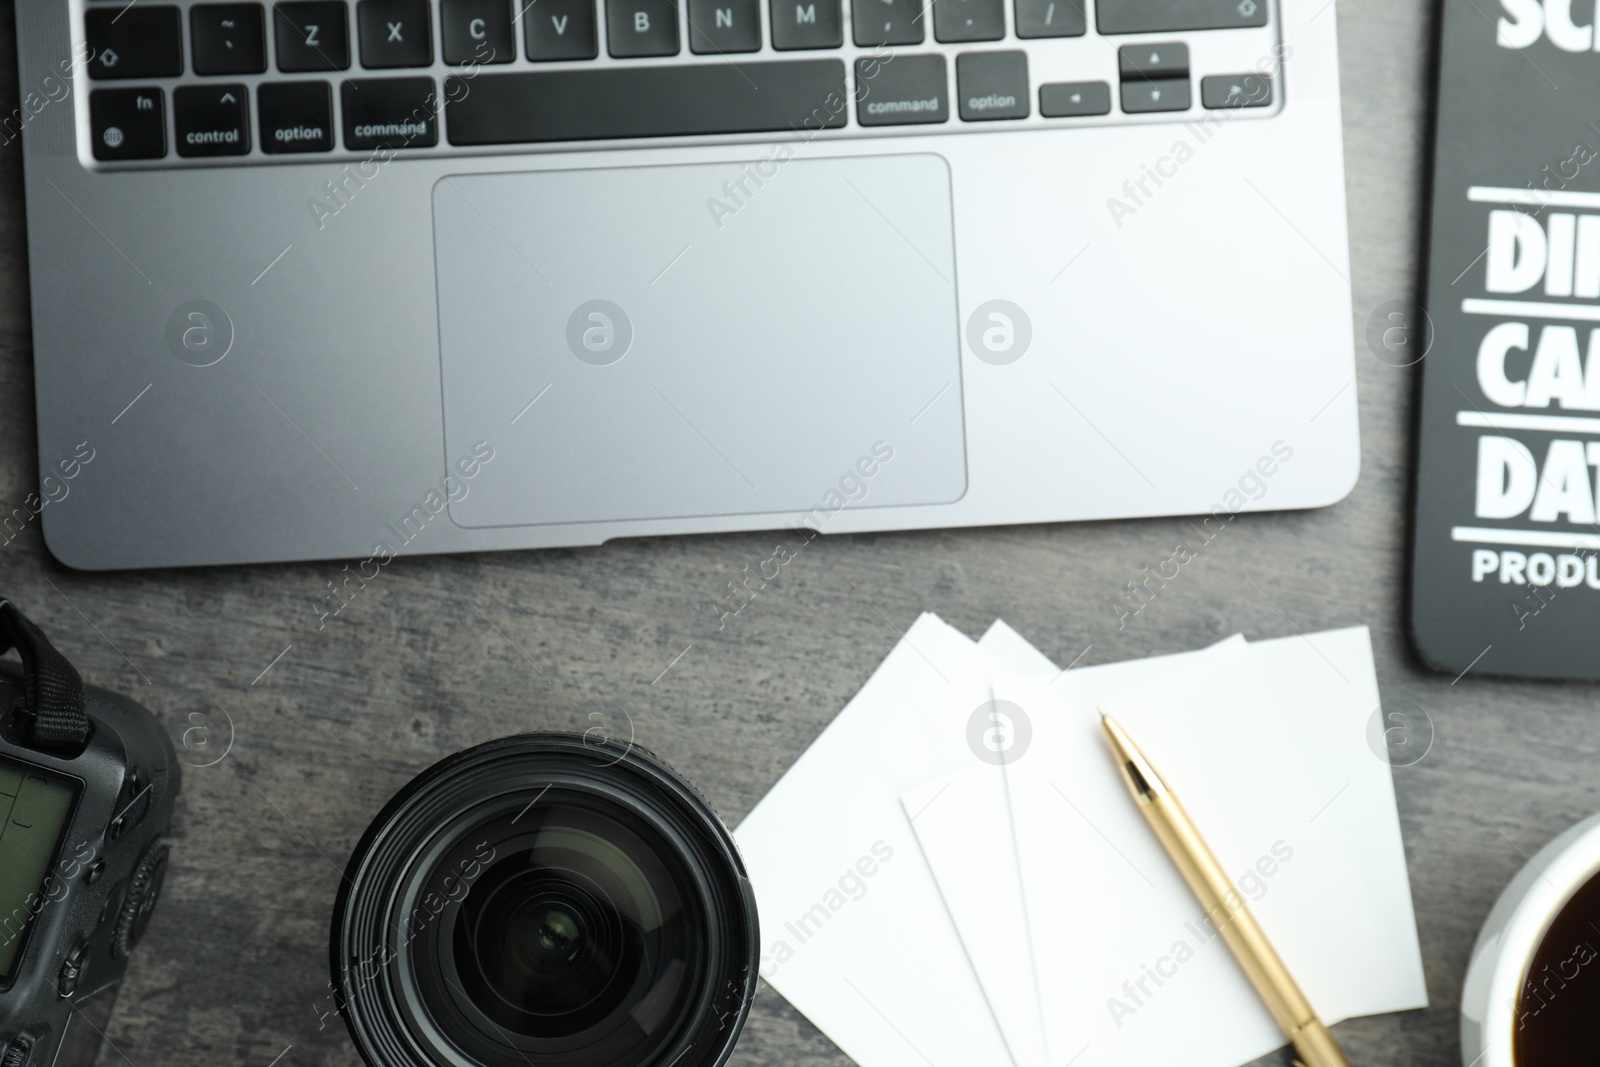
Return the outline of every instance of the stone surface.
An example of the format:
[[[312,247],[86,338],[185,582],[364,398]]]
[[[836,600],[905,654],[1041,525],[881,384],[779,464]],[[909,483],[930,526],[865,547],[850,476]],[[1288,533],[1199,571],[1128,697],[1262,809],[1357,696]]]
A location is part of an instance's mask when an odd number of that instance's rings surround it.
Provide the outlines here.
[[[1364,468],[1349,499],[1321,512],[1242,516],[1120,631],[1110,603],[1122,584],[1167,557],[1185,529],[1179,519],[823,538],[810,545],[756,600],[719,630],[714,604],[725,583],[772,553],[772,533],[622,542],[595,549],[398,560],[320,631],[316,613],[341,563],[116,574],[73,573],[50,559],[35,528],[0,548],[0,587],[60,641],[87,678],[145,701],[178,737],[191,727],[189,762],[222,761],[187,772],[165,901],[134,961],[101,1063],[170,1067],[352,1065],[358,1061],[326,1000],[328,916],[343,863],[371,815],[411,776],[448,752],[509,731],[602,726],[652,747],[697,783],[732,824],[745,814],[846,702],[921,610],[933,610],[974,636],[1001,615],[1056,659],[1090,664],[1196,647],[1238,630],[1260,638],[1360,623],[1371,625],[1385,700],[1410,699],[1429,713],[1437,735],[1426,759],[1395,774],[1432,1008],[1337,1027],[1352,1061],[1377,1067],[1444,1067],[1458,1062],[1456,1005],[1476,928],[1525,855],[1600,805],[1594,688],[1437,676],[1419,667],[1405,646],[1401,598],[1412,372],[1383,364],[1364,348],[1365,319],[1381,303],[1413,296],[1422,194],[1429,4],[1347,0],[1318,16],[1339,19]],[[15,142],[0,147],[0,498],[9,508],[37,485],[20,155]],[[839,1067],[849,1061],[777,995],[764,989],[733,1063],[746,1067]],[[13,0],[0,0],[0,114],[16,107]]]

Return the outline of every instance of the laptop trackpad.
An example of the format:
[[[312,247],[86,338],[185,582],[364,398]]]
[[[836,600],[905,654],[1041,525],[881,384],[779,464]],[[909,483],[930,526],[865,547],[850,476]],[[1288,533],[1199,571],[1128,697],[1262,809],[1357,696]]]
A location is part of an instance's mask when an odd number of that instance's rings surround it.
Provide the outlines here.
[[[802,517],[814,508],[867,507],[944,503],[960,498],[966,484],[949,170],[942,157],[926,154],[849,159],[793,160],[787,146],[747,163],[453,176],[433,188],[446,446],[451,465],[487,440],[495,455],[449,511],[464,526],[550,524],[764,513]]]

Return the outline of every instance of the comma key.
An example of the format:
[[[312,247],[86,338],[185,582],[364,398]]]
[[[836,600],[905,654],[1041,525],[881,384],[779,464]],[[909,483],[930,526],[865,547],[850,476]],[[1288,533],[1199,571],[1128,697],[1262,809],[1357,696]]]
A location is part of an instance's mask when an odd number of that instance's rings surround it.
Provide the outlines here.
[[[921,44],[925,37],[922,0],[856,0],[852,7],[853,33],[855,44],[862,47],[886,45]]]

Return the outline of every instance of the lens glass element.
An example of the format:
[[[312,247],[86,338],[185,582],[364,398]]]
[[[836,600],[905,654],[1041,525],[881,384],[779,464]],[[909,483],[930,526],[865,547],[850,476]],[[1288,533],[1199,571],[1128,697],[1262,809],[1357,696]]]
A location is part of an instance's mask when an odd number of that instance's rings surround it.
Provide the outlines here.
[[[379,814],[353,853],[335,910],[332,964],[344,1020],[369,1067],[725,1067],[755,991],[759,941],[754,899],[730,832],[693,788],[643,749],[577,735],[529,734],[492,741],[447,758],[414,779]]]
[[[457,837],[460,846],[443,854],[436,868],[441,873],[475,869],[457,855],[465,850],[483,861],[475,878],[429,877],[452,900],[420,945],[414,977],[437,1027],[475,1061],[513,1065],[527,1062],[624,1067],[649,1064],[691,1014],[690,1002],[705,983],[706,905],[680,844],[637,809],[598,792],[554,787],[535,798],[510,794],[497,802],[497,814]]]

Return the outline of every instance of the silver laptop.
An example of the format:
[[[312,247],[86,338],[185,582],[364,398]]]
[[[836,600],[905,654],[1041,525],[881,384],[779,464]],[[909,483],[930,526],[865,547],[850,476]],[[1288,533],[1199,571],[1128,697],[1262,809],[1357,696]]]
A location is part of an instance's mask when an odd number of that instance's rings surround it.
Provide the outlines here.
[[[288,0],[280,3],[129,0],[23,0],[17,4],[22,109],[2,123],[24,144],[42,494],[6,526],[39,520],[52,553],[75,568],[119,568],[597,544],[613,537],[802,527],[823,533],[1179,514],[1210,515],[1209,529],[1240,511],[1326,506],[1353,487],[1359,460],[1334,12],[1326,0],[770,0]]]

